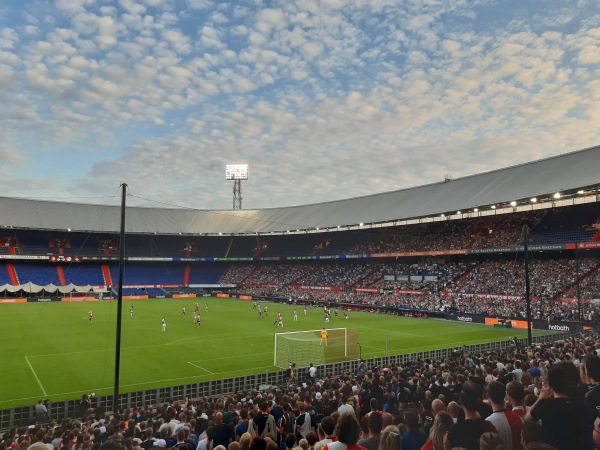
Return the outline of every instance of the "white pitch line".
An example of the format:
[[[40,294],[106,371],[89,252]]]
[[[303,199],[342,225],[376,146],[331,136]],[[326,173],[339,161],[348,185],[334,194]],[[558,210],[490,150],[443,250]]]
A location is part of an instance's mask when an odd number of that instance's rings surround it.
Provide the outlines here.
[[[35,378],[45,397],[47,396],[47,394],[37,375],[30,362],[27,356],[25,356],[26,361],[30,368]]]
[[[204,371],[214,375],[214,373],[202,367],[197,365],[192,362],[188,361],[187,363],[202,370],[204,370]]]
[[[130,384],[122,384],[121,387],[124,388],[132,387],[156,383],[179,382],[183,380],[198,380],[198,375],[193,376],[189,376],[167,379],[149,381]],[[113,386],[107,386],[105,387],[99,387],[88,389],[69,392],[55,393],[51,394],[54,396],[65,396],[73,394],[79,394],[91,391],[99,392],[103,390],[109,391],[109,394],[112,393]],[[231,371],[214,373],[213,375],[223,375],[229,377],[236,373],[257,370],[271,369],[273,366],[263,366],[259,367],[245,368]],[[0,401],[0,405],[10,402],[39,399],[39,395],[34,397],[28,397],[4,400],[5,401]]]

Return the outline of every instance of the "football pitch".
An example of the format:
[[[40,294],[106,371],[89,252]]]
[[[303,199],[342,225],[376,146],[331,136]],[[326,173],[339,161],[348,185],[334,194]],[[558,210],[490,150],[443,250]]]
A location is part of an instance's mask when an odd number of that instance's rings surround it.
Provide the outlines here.
[[[263,302],[269,309],[268,316],[260,320],[250,301],[232,299],[201,298],[197,299],[167,299],[123,302],[121,350],[120,392],[129,392],[279,370],[274,367],[274,333],[321,329],[325,325],[322,309],[313,306],[304,317],[302,306],[297,307],[299,321],[293,322],[294,306]],[[111,395],[113,390],[117,309],[117,302],[0,304],[0,409],[35,404],[41,397],[54,401],[80,398],[82,394]],[[350,312],[347,321],[340,312],[339,318],[333,318],[327,328],[345,327],[358,333],[362,359],[385,356],[392,355],[503,340],[513,336],[526,337],[526,330],[508,329],[440,320],[409,318],[374,313]],[[200,304],[201,326],[193,325],[193,312],[196,301]],[[282,312],[285,329],[277,328],[273,325],[278,311]],[[166,331],[162,331],[161,322],[164,315],[167,323]],[[93,321],[88,321],[88,311],[93,309]],[[187,316],[180,315],[183,305],[187,310]]]

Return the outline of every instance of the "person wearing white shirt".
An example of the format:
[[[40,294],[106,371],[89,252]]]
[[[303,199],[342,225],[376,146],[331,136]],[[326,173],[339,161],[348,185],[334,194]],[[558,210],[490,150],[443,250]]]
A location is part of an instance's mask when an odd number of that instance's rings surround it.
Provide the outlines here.
[[[515,368],[512,372],[515,376],[515,380],[519,382],[522,382],[523,372],[521,368],[522,364],[521,365],[521,361],[517,360],[514,364]]]

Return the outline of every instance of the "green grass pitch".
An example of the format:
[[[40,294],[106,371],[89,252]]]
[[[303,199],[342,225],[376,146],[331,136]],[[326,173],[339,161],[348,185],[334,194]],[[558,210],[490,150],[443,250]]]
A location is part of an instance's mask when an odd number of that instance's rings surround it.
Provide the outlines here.
[[[121,353],[120,392],[140,391],[144,389],[178,385],[276,370],[274,366],[274,333],[319,329],[324,326],[324,316],[321,308],[309,308],[306,318],[301,307],[297,307],[299,320],[293,323],[293,306],[262,302],[269,308],[269,316],[260,320],[251,302],[233,299],[199,298],[202,326],[193,325],[194,299],[169,299],[123,302]],[[34,404],[38,399],[46,397],[53,401],[80,398],[82,394],[109,395],[113,393],[117,302],[0,304],[0,409]],[[351,311],[348,320],[333,317],[327,328],[346,327],[359,333],[363,359],[385,356],[387,343],[390,355],[415,352],[506,339],[511,336],[525,336],[525,330],[505,329],[439,320],[408,318]],[[278,310],[284,317],[284,330],[273,325]],[[163,315],[167,321],[167,331],[160,330]],[[181,316],[182,305],[187,307],[187,316]],[[88,312],[93,309],[93,321],[88,321]],[[131,317],[129,309],[132,304],[135,311]],[[208,311],[203,310],[205,301],[209,306]]]

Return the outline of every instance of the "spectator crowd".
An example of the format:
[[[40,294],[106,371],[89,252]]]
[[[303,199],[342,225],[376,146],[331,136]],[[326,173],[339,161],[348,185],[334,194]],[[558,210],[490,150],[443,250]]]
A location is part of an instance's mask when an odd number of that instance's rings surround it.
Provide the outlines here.
[[[227,272],[227,279],[238,286],[238,293],[260,297],[280,298],[313,303],[328,303],[366,309],[372,306],[400,307],[431,311],[465,313],[513,319],[524,319],[525,270],[523,261],[503,260],[479,262],[455,262],[428,264],[418,264],[359,262],[329,262],[318,264],[276,264],[237,267]],[[600,321],[600,263],[595,258],[585,258],[578,261],[559,259],[539,259],[530,261],[530,294],[532,301],[532,318],[536,320],[583,322],[591,323]],[[573,295],[579,294],[580,303]]]
[[[429,450],[453,449],[539,450],[590,450],[600,447],[600,337],[593,333],[559,341],[525,347],[514,345],[498,351],[481,354],[458,352],[442,360],[425,360],[379,367],[369,367],[362,361],[354,373],[341,373],[328,378],[320,377],[316,366],[287,384],[260,391],[250,390],[223,395],[122,410],[109,415],[94,411],[90,404],[84,404],[77,419],[48,420],[43,403],[37,410],[37,420],[32,426],[13,429],[1,435],[0,450],[161,450],[175,448],[182,450]]]

